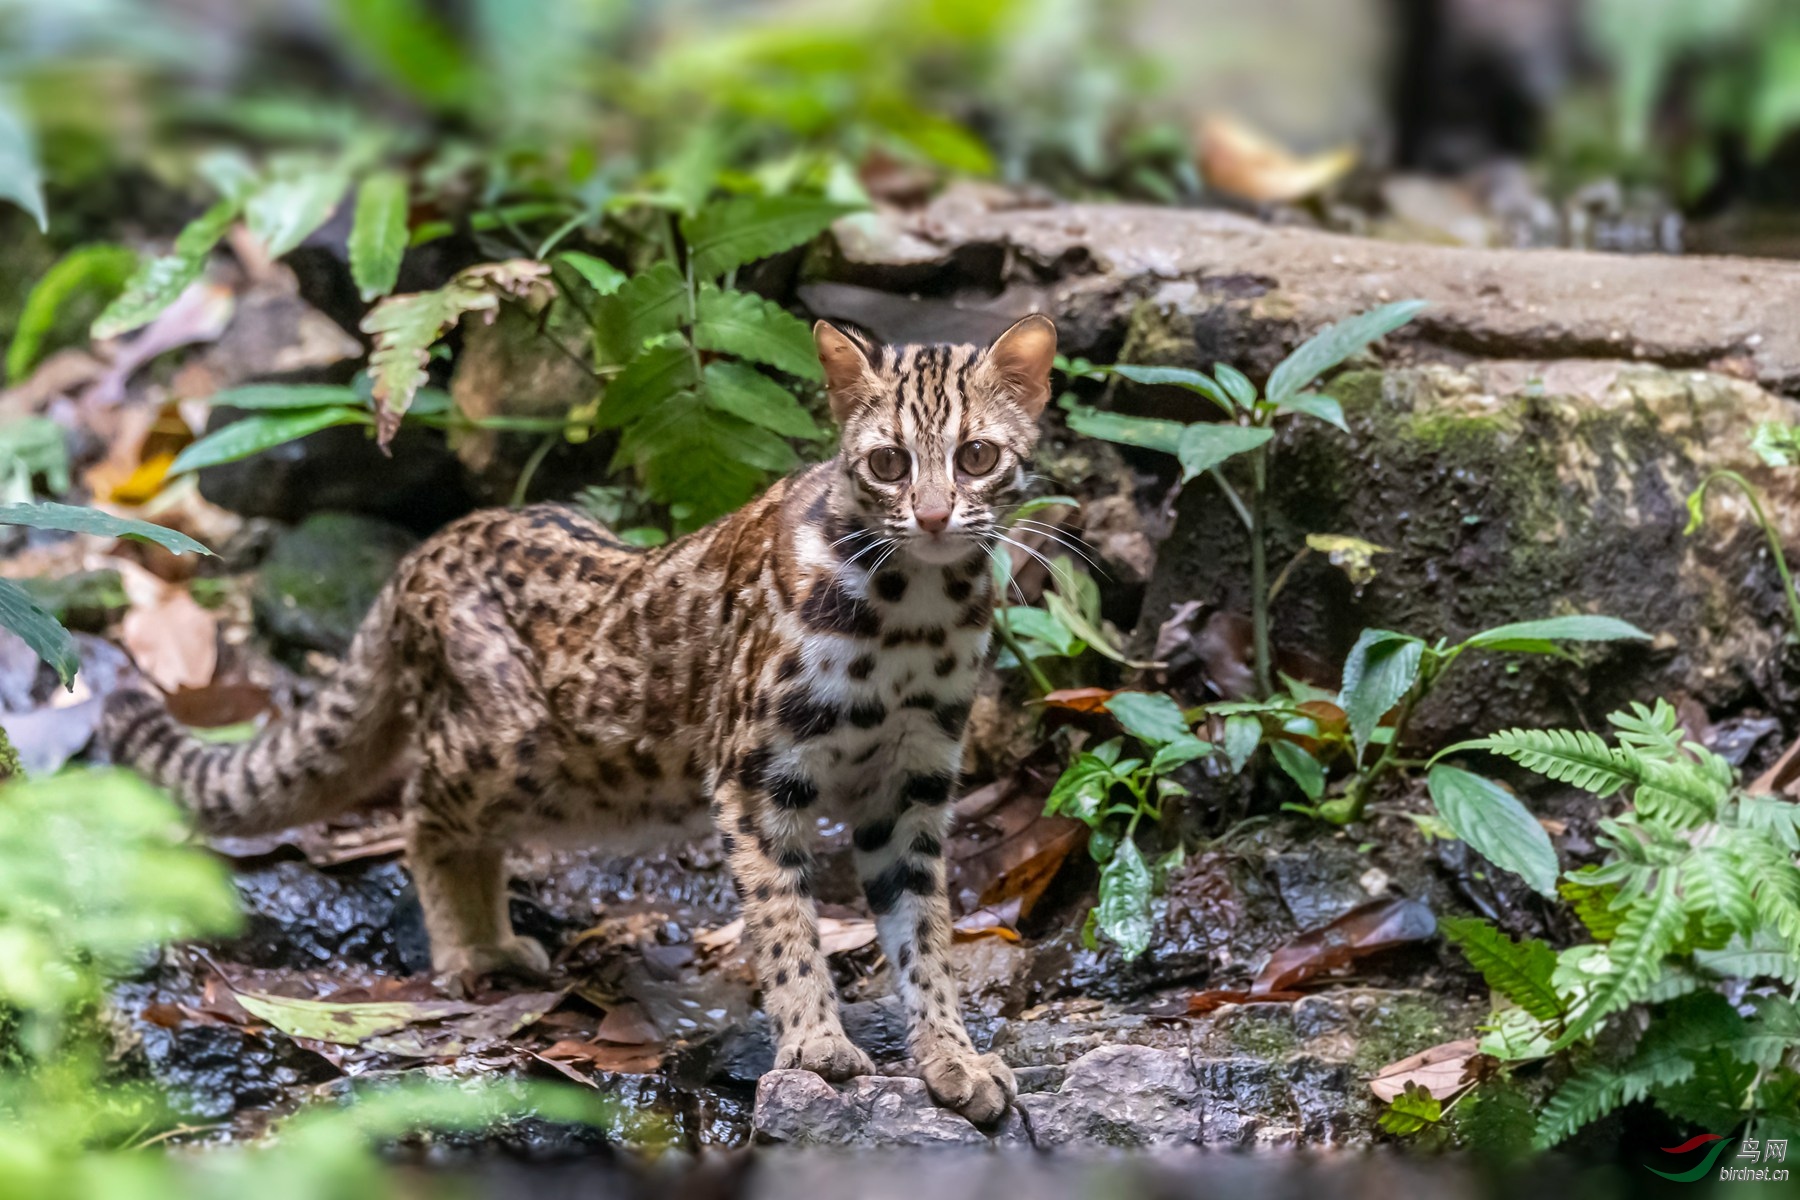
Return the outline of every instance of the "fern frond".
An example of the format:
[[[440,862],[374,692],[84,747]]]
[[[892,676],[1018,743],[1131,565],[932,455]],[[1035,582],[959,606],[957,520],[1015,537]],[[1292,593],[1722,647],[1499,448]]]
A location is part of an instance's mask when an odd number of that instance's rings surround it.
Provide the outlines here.
[[[1692,956],[1696,965],[1708,973],[1723,979],[1744,979],[1775,978],[1791,986],[1800,983],[1800,957],[1783,948],[1768,932],[1759,931],[1748,940],[1736,938],[1723,949],[1714,950],[1698,949]]]
[[[1757,837],[1742,835],[1731,840],[1751,890],[1751,895],[1760,925],[1777,937],[1790,953],[1800,955],[1800,867],[1796,867],[1793,857],[1776,843]]]
[[[1745,795],[1738,800],[1737,823],[1741,829],[1773,838],[1791,853],[1800,853],[1800,805],[1785,797],[1772,795]]]
[[[1751,884],[1743,869],[1742,861],[1725,846],[1706,846],[1694,850],[1680,869],[1680,888],[1689,912],[1699,917],[1709,926],[1722,925],[1746,934],[1752,930],[1756,919],[1756,908],[1752,898]]]
[[[1552,1047],[1552,1052],[1567,1048],[1606,1017],[1645,998],[1661,974],[1664,958],[1675,948],[1685,930],[1688,919],[1677,886],[1676,872],[1662,871],[1654,888],[1629,908],[1608,951],[1612,970],[1594,984],[1589,1000],[1574,1017],[1565,1031]]]
[[[1679,730],[1679,717],[1674,707],[1665,699],[1658,698],[1653,709],[1635,701],[1630,704],[1630,712],[1614,712],[1606,718],[1618,731],[1618,742],[1646,751],[1655,751],[1670,759],[1680,757],[1682,746]]]
[[[1766,1070],[1774,1070],[1791,1050],[1800,1047],[1800,1009],[1789,997],[1765,996],[1757,999],[1757,1015],[1750,1021],[1747,1033],[1732,1045],[1734,1052],[1743,1061]]]
[[[1643,1093],[1628,1095],[1632,1081],[1614,1069],[1598,1064],[1590,1064],[1566,1081],[1545,1103],[1539,1114],[1534,1144],[1539,1151],[1552,1149],[1588,1124],[1630,1101],[1641,1097]]]
[[[1490,987],[1538,1019],[1548,1021],[1560,1019],[1565,1013],[1565,1004],[1550,982],[1556,963],[1556,953],[1545,943],[1536,939],[1515,941],[1486,921],[1473,918],[1446,918],[1439,921],[1439,927],[1483,977]]]
[[[1599,796],[1607,796],[1639,778],[1638,759],[1633,751],[1609,747],[1597,734],[1575,730],[1529,730],[1514,728],[1466,744],[1472,748],[1482,748],[1511,759],[1530,770],[1556,781],[1570,784]]]
[[[1665,823],[1677,829],[1689,829],[1714,818],[1729,795],[1730,781],[1721,782],[1698,761],[1682,760],[1667,762],[1638,756],[1636,764],[1638,777],[1634,803],[1638,813],[1645,819]]]
[[[1620,892],[1615,885],[1591,878],[1592,870],[1585,868],[1559,881],[1558,890],[1563,899],[1571,904],[1577,917],[1597,942],[1609,942],[1616,934],[1624,915],[1622,909],[1613,903]]]

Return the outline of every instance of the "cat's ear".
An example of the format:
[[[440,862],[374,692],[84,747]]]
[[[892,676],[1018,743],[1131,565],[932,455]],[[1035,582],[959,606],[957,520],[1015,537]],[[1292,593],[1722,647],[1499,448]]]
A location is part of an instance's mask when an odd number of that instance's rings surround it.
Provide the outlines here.
[[[1015,323],[992,343],[984,357],[992,378],[1034,419],[1042,412],[1050,396],[1050,376],[1056,353],[1056,332],[1053,322],[1042,314],[1032,314]]]
[[[826,379],[829,401],[834,417],[841,425],[867,395],[872,368],[864,348],[859,341],[828,321],[818,320],[813,327],[814,342]]]

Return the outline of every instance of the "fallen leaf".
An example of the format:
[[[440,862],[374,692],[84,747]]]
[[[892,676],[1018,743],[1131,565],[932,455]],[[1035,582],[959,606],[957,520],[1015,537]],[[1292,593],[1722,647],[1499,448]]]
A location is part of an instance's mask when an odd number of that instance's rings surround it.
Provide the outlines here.
[[[1305,980],[1387,948],[1430,939],[1436,934],[1436,921],[1431,909],[1419,901],[1401,897],[1375,901],[1358,907],[1317,930],[1306,932],[1276,951],[1250,987],[1250,996],[1257,997],[1288,990]]]
[[[648,1045],[661,1043],[663,1039],[661,1032],[645,1013],[641,1006],[633,1002],[624,1002],[608,1009],[595,1035],[596,1041],[627,1045]]]
[[[1469,1085],[1487,1077],[1497,1064],[1496,1060],[1479,1052],[1479,1039],[1463,1039],[1432,1047],[1383,1067],[1370,1081],[1370,1088],[1378,1098],[1388,1104],[1405,1091],[1408,1084],[1416,1084],[1438,1100],[1449,1099]]]
[[[877,940],[877,928],[874,921],[860,918],[842,919],[822,916],[819,920],[819,938],[821,950],[827,957],[851,952],[864,948]]]
[[[168,695],[165,702],[169,712],[183,725],[201,728],[216,728],[249,722],[268,712],[271,706],[270,692],[267,688],[252,684],[214,684],[199,688],[185,688]]]
[[[1022,939],[1015,926],[1020,918],[1021,897],[1015,896],[1000,905],[980,908],[965,915],[954,923],[952,929],[954,942],[966,942],[993,936],[1011,942],[1018,942]]]
[[[571,1061],[588,1063],[601,1070],[627,1074],[643,1074],[653,1072],[661,1065],[663,1055],[660,1049],[571,1040],[561,1040],[544,1049],[539,1056],[551,1061]]]
[[[718,953],[734,947],[741,941],[745,928],[745,921],[741,917],[722,926],[697,932],[693,939],[693,944],[702,952],[708,954]]]
[[[1250,992],[1230,989],[1212,989],[1194,994],[1188,999],[1185,1011],[1188,1015],[1203,1015],[1229,1004],[1266,1003],[1291,1003],[1303,998],[1303,993],[1291,991],[1279,991],[1253,996]]]
[[[1373,580],[1379,573],[1373,562],[1374,555],[1393,553],[1389,548],[1347,535],[1311,534],[1305,538],[1308,548],[1325,555],[1329,562],[1343,572],[1353,585],[1360,587]]]
[[[184,587],[169,583],[125,560],[117,560],[123,586],[131,606],[120,626],[120,639],[141,671],[166,692],[202,688],[211,682],[218,663],[218,629],[216,617],[198,604]]]
[[[514,994],[491,1004],[453,1000],[419,1000],[355,1001],[303,999],[235,989],[235,1000],[250,1014],[293,1037],[362,1048],[405,1057],[435,1057],[459,1055],[471,1043],[505,1038],[545,1015],[565,997],[564,991]]]
[[[1202,120],[1198,134],[1200,167],[1207,186],[1254,203],[1293,203],[1323,190],[1344,176],[1357,162],[1355,147],[1346,147],[1302,158],[1236,117],[1217,113]]]
[[[1085,713],[1103,712],[1107,701],[1116,694],[1116,690],[1094,687],[1062,689],[1050,692],[1043,697],[1041,702],[1049,707]]]

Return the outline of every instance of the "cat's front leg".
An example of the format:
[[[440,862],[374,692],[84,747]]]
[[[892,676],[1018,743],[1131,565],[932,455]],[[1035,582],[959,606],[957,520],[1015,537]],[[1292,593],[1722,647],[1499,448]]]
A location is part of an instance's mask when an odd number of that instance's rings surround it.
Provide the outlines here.
[[[997,1055],[976,1053],[963,1022],[951,962],[952,925],[941,846],[948,827],[948,798],[953,780],[950,774],[913,775],[902,783],[898,800],[889,811],[856,827],[853,834],[859,876],[876,919],[880,938],[908,1018],[910,1046],[921,1075],[935,1101],[984,1126],[1005,1114],[1017,1092],[1013,1073]]]
[[[776,1043],[776,1068],[810,1070],[833,1082],[874,1073],[872,1060],[845,1035],[826,958],[821,949],[816,909],[810,893],[811,848],[817,787],[804,778],[768,769],[766,757],[751,750],[714,787],[716,820],[743,905],[745,925],[763,992],[763,1003]]]

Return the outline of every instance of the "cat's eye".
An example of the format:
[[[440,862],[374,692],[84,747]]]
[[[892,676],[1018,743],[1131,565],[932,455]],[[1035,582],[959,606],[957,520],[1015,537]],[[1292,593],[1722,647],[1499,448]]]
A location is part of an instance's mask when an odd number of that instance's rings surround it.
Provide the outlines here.
[[[998,463],[999,449],[995,443],[979,440],[972,440],[963,444],[957,451],[956,464],[961,471],[970,476],[983,476],[992,471]]]
[[[906,451],[892,447],[883,447],[870,452],[867,461],[869,470],[876,479],[885,482],[895,482],[905,477],[909,470],[910,460]]]

